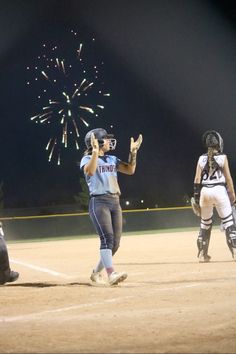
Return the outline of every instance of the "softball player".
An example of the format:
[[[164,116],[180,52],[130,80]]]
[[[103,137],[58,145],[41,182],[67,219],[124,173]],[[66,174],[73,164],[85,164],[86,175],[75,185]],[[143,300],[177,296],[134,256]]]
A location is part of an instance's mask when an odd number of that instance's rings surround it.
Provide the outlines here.
[[[232,206],[235,201],[235,194],[233,182],[232,180],[227,157],[223,152],[223,140],[219,133],[213,130],[209,130],[203,134],[203,141],[204,145],[207,149],[207,153],[200,156],[197,165],[194,183],[194,197],[195,201],[200,207],[200,218],[201,216],[200,230],[197,241],[198,251],[198,255],[200,262],[209,262],[211,258],[208,254],[208,250],[211,232],[212,224],[213,208],[215,207],[220,218],[225,231],[227,244],[231,252],[234,259],[236,260],[236,229],[235,222],[232,211]]]
[[[113,285],[117,284],[127,278],[127,273],[123,272],[115,272],[113,265],[112,257],[119,248],[122,229],[122,212],[119,199],[120,194],[120,190],[117,179],[117,172],[119,172],[130,175],[134,174],[136,166],[136,156],[142,142],[142,136],[141,134],[135,142],[132,137],[130,144],[130,153],[128,163],[122,161],[115,156],[106,153],[110,150],[114,150],[116,146],[116,140],[112,134],[108,134],[103,128],[97,128],[88,132],[85,137],[86,150],[80,164],[80,168],[83,170],[90,194],[89,211],[90,217],[100,238],[100,259],[93,271],[90,278],[93,283],[102,284],[106,284],[101,275],[101,271],[105,268],[108,276],[108,284]]]
[[[19,275],[19,273],[11,270],[10,268],[9,261],[8,252],[6,244],[4,238],[4,234],[2,226],[2,224],[0,221],[0,285],[2,285],[8,282],[13,282],[18,279]]]

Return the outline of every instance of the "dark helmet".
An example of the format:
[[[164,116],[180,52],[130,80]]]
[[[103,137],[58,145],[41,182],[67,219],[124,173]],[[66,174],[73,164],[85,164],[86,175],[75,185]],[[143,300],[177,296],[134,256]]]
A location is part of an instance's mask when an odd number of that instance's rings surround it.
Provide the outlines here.
[[[110,141],[110,149],[113,150],[115,149],[116,143],[116,139],[112,138],[115,136],[112,134],[108,134],[106,130],[102,128],[97,128],[92,130],[91,130],[86,134],[85,139],[85,144],[87,148],[87,149],[91,148],[91,134],[93,133],[95,137],[98,141],[100,147],[102,147],[104,143],[104,139],[109,139]]]
[[[204,133],[202,138],[204,146],[207,148],[212,147],[216,148],[218,151],[222,153],[223,151],[223,140],[220,134],[214,130],[209,130]]]

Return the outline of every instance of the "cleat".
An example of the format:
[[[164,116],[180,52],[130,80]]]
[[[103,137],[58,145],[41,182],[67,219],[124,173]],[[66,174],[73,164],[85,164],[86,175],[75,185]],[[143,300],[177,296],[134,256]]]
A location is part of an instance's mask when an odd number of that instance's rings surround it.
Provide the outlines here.
[[[13,282],[17,280],[19,276],[19,273],[14,271],[10,271],[10,274],[8,279],[7,282]]]
[[[93,272],[90,277],[90,278],[92,282],[97,284],[98,285],[105,285],[106,283],[103,278],[100,272]]]
[[[19,276],[19,273],[14,271],[10,270],[7,275],[3,276],[5,277],[0,280],[0,285],[4,285],[4,284],[9,282],[13,282],[17,280]]]
[[[117,273],[119,272],[112,272],[109,276],[109,284],[112,285],[116,285],[121,282],[125,280],[127,277],[128,276],[127,273],[123,272]]]
[[[202,263],[206,263],[210,262],[211,256],[207,255],[204,255],[200,254],[199,258],[199,262]]]

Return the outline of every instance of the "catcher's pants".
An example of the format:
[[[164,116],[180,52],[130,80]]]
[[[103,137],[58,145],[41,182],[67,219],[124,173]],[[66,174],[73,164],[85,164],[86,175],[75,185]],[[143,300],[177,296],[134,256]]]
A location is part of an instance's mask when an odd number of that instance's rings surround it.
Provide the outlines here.
[[[111,249],[113,256],[119,247],[122,230],[122,212],[118,195],[102,195],[100,196],[91,197],[89,205],[89,211],[90,217],[100,238],[100,249]]]
[[[10,269],[8,253],[7,247],[4,238],[4,236],[0,234],[0,278],[1,276],[1,275]]]
[[[218,185],[211,187],[202,187],[201,192],[200,198],[201,216],[201,228],[206,229],[210,228],[204,223],[202,223],[202,220],[211,220],[213,213],[213,208],[215,207],[220,218],[225,219],[232,214],[232,207],[228,195],[227,191],[225,186]],[[228,222],[224,223],[224,228],[226,229],[230,226],[234,224],[231,217]]]

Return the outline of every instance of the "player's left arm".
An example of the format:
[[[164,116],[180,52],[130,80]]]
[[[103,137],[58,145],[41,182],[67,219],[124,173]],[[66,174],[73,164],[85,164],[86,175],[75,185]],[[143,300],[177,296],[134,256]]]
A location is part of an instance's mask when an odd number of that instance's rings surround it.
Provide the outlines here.
[[[135,142],[133,137],[131,137],[130,142],[130,151],[129,155],[128,162],[125,162],[121,161],[118,166],[118,171],[125,174],[131,175],[135,173],[137,156],[137,152],[139,149],[142,143],[143,139],[141,133],[136,141]]]
[[[194,183],[199,183],[200,185],[201,181],[201,173],[202,171],[199,165],[199,164],[198,162],[196,169],[195,177],[194,179]]]
[[[231,175],[228,160],[226,155],[225,162],[223,167],[223,171],[226,181],[227,188],[231,204],[235,203],[235,193],[233,181]]]
[[[200,217],[201,215],[201,209],[199,204],[200,200],[201,186],[201,174],[202,172],[198,161],[197,165],[194,180],[194,190],[193,197],[191,197],[191,204],[194,214],[195,214]]]

